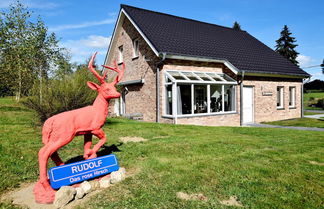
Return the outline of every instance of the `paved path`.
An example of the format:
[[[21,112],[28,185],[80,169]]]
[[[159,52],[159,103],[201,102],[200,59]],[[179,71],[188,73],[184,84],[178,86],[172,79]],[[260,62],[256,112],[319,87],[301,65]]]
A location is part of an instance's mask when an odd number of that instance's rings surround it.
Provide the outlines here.
[[[303,127],[289,126],[281,126],[277,125],[261,124],[257,124],[253,123],[255,124],[247,124],[243,126],[253,127],[257,127],[274,128],[281,128],[292,129],[299,130],[316,131],[320,131],[324,132],[324,128],[307,127]]]
[[[318,114],[314,115],[304,115],[304,117],[308,118],[312,118],[317,119],[324,118],[324,114]]]
[[[324,114],[324,110],[304,110],[304,112],[311,112],[315,113]]]

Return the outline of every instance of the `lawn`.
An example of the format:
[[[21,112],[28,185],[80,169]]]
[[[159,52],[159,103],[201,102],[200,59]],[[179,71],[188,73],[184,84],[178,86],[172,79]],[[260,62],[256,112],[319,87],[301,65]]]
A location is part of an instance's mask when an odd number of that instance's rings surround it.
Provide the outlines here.
[[[322,113],[314,112],[305,111],[304,114],[305,115],[317,115]]]
[[[324,92],[311,92],[309,93],[304,93],[304,107],[307,111],[307,109],[312,110],[323,110],[322,108],[314,107],[309,107],[309,105],[312,101],[311,102],[311,98],[317,99],[324,98]]]
[[[106,190],[95,196],[85,205],[79,208],[227,208],[218,202],[236,195],[246,208],[323,208],[324,191],[324,166],[316,164],[311,164],[310,160],[323,164],[324,142],[324,132],[319,132],[263,128],[241,127],[215,127],[189,126],[138,122],[119,118],[109,119],[104,127],[108,141],[100,154],[115,153],[119,160],[120,165],[133,175],[117,185]],[[20,183],[36,181],[38,172],[37,157],[38,150],[41,146],[40,128],[33,126],[33,113],[7,99],[0,99],[0,136],[1,140],[0,149],[0,195],[19,186]],[[83,153],[83,143],[82,138],[76,137],[73,142],[60,150],[60,154],[65,161]],[[187,201],[176,198],[176,192],[195,193],[203,193],[209,201]],[[145,138],[149,141],[137,143],[119,143],[119,136],[135,136]],[[9,202],[0,204],[0,208],[12,206]]]
[[[307,127],[311,127],[324,128],[324,119],[320,118],[321,119],[305,118],[299,118],[295,119],[291,119],[278,121],[269,122],[265,122],[265,124],[277,125],[286,126],[290,126]]]

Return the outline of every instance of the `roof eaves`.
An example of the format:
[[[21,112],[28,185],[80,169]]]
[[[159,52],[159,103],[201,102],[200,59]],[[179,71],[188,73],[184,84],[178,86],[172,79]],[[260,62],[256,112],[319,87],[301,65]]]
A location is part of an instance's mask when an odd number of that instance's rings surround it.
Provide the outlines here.
[[[121,14],[121,7],[119,13],[116,23],[115,21],[115,24],[114,29],[112,35],[111,41],[109,43],[108,49],[105,57],[104,64],[107,64],[107,60],[109,55],[110,49],[111,51],[112,44],[114,40],[116,31],[117,31],[117,27],[121,17],[122,12]]]
[[[149,40],[142,30],[140,28],[127,12],[125,10],[122,6],[121,4],[121,13],[122,11],[125,15],[133,25],[140,34],[150,47],[152,49],[156,56],[159,56],[159,53],[157,49],[154,45],[151,40]]]
[[[237,74],[241,71],[237,68],[231,63],[226,59],[220,58],[216,58],[204,57],[188,55],[178,54],[173,53],[163,52],[166,53],[166,58],[172,59],[185,60],[196,61],[207,62],[211,62],[222,63],[231,70],[234,74]]]
[[[297,73],[290,73],[274,72],[254,71],[256,70],[245,70],[244,69],[245,75],[256,76],[261,76],[278,77],[286,77],[303,78],[309,78],[310,76],[311,75],[305,72],[305,74]]]

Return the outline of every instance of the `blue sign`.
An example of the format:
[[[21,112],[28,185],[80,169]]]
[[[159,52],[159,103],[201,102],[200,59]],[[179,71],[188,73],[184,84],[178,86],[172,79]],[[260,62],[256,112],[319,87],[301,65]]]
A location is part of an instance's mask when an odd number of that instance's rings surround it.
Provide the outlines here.
[[[50,183],[53,189],[58,189],[62,186],[70,185],[90,179],[103,175],[119,170],[119,167],[116,156],[113,154],[105,156],[86,160],[79,162],[50,168],[48,172],[49,173]]]

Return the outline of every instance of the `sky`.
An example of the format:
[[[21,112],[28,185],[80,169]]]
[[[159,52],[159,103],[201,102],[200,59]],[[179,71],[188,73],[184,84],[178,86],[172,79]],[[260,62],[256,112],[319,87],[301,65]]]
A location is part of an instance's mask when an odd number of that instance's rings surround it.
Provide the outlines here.
[[[34,16],[39,15],[48,27],[49,32],[54,32],[60,40],[60,45],[67,48],[71,55],[72,62],[84,63],[89,56],[96,51],[98,51],[97,64],[103,64],[104,60],[118,15],[120,8],[120,4],[124,4],[197,20],[224,26],[232,27],[234,21],[238,21],[241,26],[241,28],[274,50],[276,40],[277,40],[284,25],[288,26],[293,37],[295,37],[298,45],[296,49],[299,54],[298,59],[301,68],[312,75],[312,79],[319,79],[324,80],[324,76],[320,67],[310,68],[304,68],[307,67],[321,64],[324,58],[324,0],[199,0],[165,0],[163,1],[153,0],[42,0],[21,0],[21,2],[34,12]],[[13,0],[0,0],[0,10],[6,11]]]

